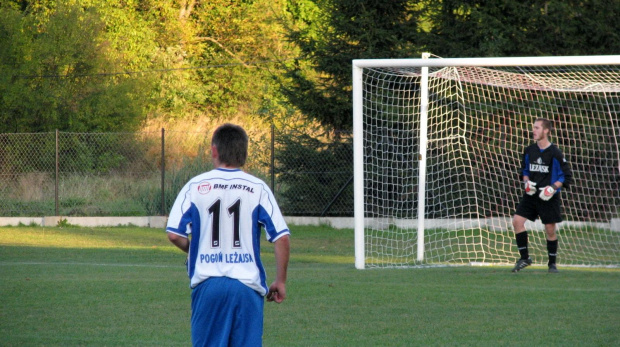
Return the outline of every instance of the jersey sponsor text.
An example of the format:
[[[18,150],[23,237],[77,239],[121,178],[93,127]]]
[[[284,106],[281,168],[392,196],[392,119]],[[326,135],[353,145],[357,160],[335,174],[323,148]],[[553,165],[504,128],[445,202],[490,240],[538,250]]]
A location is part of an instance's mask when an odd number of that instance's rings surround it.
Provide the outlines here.
[[[532,172],[549,173],[549,166],[536,164],[530,164],[529,171]]]
[[[250,263],[254,262],[252,255],[248,253],[238,253],[238,252],[227,254],[220,252],[219,253],[207,254],[200,254],[199,258],[201,263],[222,263],[222,262],[234,264],[241,263]]]
[[[231,185],[225,184],[215,184],[214,187],[214,189],[238,189],[246,191],[250,193],[254,193],[253,187],[245,186],[247,185],[237,184],[229,184]]]

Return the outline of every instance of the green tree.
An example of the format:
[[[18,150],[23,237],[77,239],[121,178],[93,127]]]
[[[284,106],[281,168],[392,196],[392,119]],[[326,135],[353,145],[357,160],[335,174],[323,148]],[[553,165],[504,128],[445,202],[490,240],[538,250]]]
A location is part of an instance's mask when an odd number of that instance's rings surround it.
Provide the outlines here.
[[[473,1],[453,0],[429,1],[426,10],[431,22],[431,28],[424,37],[423,41],[427,50],[435,54],[447,57],[502,56],[582,55],[617,54],[620,50],[620,25],[616,19],[620,14],[620,2],[613,0],[548,0],[543,2],[532,0],[519,1],[497,0],[479,0]]]
[[[0,86],[0,132],[30,132],[49,131],[55,129],[77,131],[104,131],[137,128],[144,113],[138,96],[142,87],[140,81],[121,76],[109,76],[105,74],[116,71],[117,66],[114,61],[107,59],[109,47],[102,37],[104,26],[94,9],[75,5],[68,5],[45,11],[50,16],[44,16],[32,9],[21,11],[13,7],[4,7],[0,9],[2,21],[0,32],[8,44],[2,46],[9,47],[0,51],[0,64],[4,81]]]
[[[0,52],[0,67],[3,71],[0,101],[0,132],[43,131],[56,128],[79,131],[102,131],[134,129],[145,119],[162,117],[179,120],[207,117],[244,117],[261,113],[283,117],[288,111],[281,105],[278,87],[273,77],[281,74],[275,61],[287,59],[293,50],[285,39],[283,25],[288,17],[284,9],[285,0],[232,1],[228,0],[199,1],[137,0],[114,1],[100,0],[10,0],[0,5],[3,20],[0,29],[4,44]],[[266,101],[276,106],[262,113]]]
[[[289,65],[282,83],[282,89],[288,100],[308,116],[324,124],[343,129],[351,127],[351,60],[369,58],[416,58],[424,51],[445,57],[571,55],[617,54],[620,50],[620,24],[616,19],[620,14],[620,2],[613,0],[549,0],[545,1],[473,0],[374,1],[358,0],[291,0],[287,8],[293,19],[288,36],[301,49],[301,59]]]
[[[284,39],[281,19],[282,15],[283,1],[263,0],[245,1],[213,0],[211,1],[189,1],[181,15],[189,33],[185,38],[181,49],[188,52],[184,62],[187,66],[211,66],[211,68],[192,70],[188,76],[193,87],[188,99],[201,110],[219,116],[232,116],[257,112],[264,98],[278,98],[276,94],[276,86],[271,76],[278,73],[274,61],[286,58],[291,49]]]
[[[300,59],[289,65],[282,81],[282,90],[289,101],[297,107],[306,115],[336,129],[350,129],[352,125],[351,87],[351,59],[372,58],[396,58],[411,57],[418,52],[417,46],[419,7],[410,1],[402,0],[387,1],[311,0],[289,1],[288,10],[292,15],[293,23],[289,30],[289,39],[300,47],[301,53]]]
[[[322,215],[324,211],[326,215],[335,216],[350,215],[353,210],[353,191],[351,181],[351,168],[352,148],[351,137],[345,134],[336,140],[327,141],[313,137],[303,132],[279,133],[278,144],[282,150],[278,152],[278,162],[277,166],[278,182],[282,187],[278,196],[284,213],[288,215]]]

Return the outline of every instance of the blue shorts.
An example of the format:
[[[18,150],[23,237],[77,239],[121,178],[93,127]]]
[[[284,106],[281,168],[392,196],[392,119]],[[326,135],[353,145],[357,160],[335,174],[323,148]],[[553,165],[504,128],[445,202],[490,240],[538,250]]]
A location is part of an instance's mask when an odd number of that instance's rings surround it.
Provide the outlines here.
[[[212,277],[201,283],[192,290],[192,300],[191,333],[193,346],[253,346],[262,346],[264,298],[257,292],[237,280],[225,277]]]

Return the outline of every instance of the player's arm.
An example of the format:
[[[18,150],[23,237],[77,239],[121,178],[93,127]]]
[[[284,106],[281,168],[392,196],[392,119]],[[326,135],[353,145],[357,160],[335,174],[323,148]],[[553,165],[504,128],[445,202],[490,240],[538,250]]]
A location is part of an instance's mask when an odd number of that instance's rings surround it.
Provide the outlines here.
[[[533,196],[537,191],[536,187],[536,183],[530,180],[529,173],[530,175],[529,168],[529,155],[526,147],[526,149],[522,157],[521,166],[519,170],[519,176],[522,181],[524,185],[524,189],[526,194]]]
[[[289,235],[285,235],[275,241],[274,250],[276,261],[276,279],[271,285],[267,297],[267,301],[274,301],[277,303],[281,303],[286,297],[286,289],[287,271],[290,254],[290,240]]]
[[[166,230],[169,241],[177,247],[188,254],[190,241],[187,235],[189,230],[191,232],[191,211],[188,209],[191,207],[190,198],[188,198],[189,192],[190,182],[186,183],[177,196],[169,214]]]
[[[523,181],[529,181],[529,173],[530,175],[529,168],[529,155],[526,147],[526,149],[522,155],[521,166],[519,169],[518,174],[519,172],[519,178]]]
[[[571,185],[573,180],[573,176],[571,166],[565,158],[562,152],[558,150],[557,159],[559,166],[561,174],[561,178],[560,187],[567,187],[567,188]]]
[[[189,251],[189,239],[186,237],[184,237],[174,233],[168,232],[168,237],[169,241],[175,245],[177,247],[186,253],[190,252]]]
[[[572,180],[572,174],[571,167],[565,159],[561,151],[557,150],[556,151],[553,158],[552,177],[554,177],[553,182],[551,182],[551,185],[540,189],[541,191],[539,197],[543,200],[550,200],[557,191],[559,189],[563,187],[567,187],[571,184]]]

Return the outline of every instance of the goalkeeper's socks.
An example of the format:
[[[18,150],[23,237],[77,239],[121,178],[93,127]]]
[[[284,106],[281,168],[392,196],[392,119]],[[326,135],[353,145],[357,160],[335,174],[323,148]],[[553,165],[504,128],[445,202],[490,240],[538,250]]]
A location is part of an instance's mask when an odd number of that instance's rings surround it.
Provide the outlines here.
[[[549,264],[554,264],[556,263],[557,255],[558,244],[558,240],[554,240],[554,241],[547,240],[547,247],[549,259]]]
[[[529,257],[528,244],[528,235],[527,231],[523,231],[525,232],[517,233],[516,236],[516,241],[521,258],[522,259],[528,259]]]

